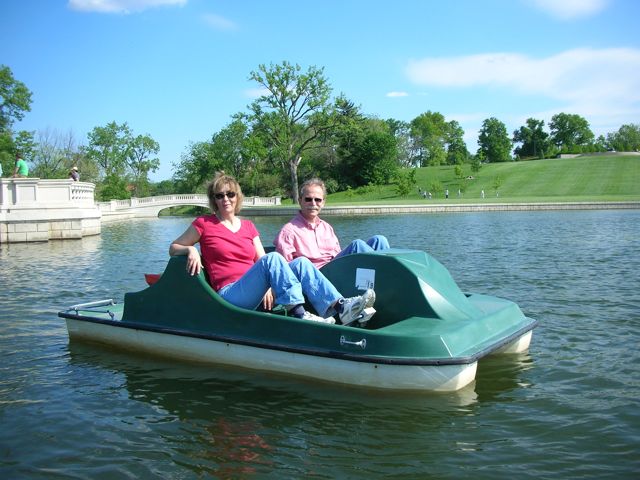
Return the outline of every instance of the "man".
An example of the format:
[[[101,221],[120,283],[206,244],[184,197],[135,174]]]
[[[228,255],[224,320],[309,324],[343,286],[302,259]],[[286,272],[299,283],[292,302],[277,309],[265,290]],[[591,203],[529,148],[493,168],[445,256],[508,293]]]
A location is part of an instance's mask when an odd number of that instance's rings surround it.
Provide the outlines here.
[[[14,172],[12,177],[24,178],[28,176],[29,169],[27,163],[23,159],[21,154],[17,152],[16,156],[16,160]]]
[[[376,235],[365,242],[359,239],[353,241],[346,248],[342,249],[331,225],[320,218],[319,215],[324,204],[326,196],[326,188],[324,182],[316,177],[303,183],[300,189],[299,203],[301,208],[297,215],[280,230],[274,242],[277,251],[289,261],[302,256],[307,257],[318,269],[337,257],[354,253],[366,253],[390,248],[388,240],[384,236]]]
[[[77,166],[73,166],[70,171],[69,174],[69,179],[71,179],[74,181],[79,181],[80,178]]]

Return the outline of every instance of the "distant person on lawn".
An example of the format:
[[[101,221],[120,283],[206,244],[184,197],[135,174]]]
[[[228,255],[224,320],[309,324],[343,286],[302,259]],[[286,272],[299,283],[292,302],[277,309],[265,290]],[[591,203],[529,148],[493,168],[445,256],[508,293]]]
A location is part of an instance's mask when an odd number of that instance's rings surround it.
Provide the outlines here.
[[[330,224],[318,217],[326,200],[326,188],[324,182],[316,177],[304,182],[300,188],[299,202],[301,209],[293,219],[283,226],[274,241],[275,249],[288,261],[301,257],[306,257],[318,268],[320,268],[335,258],[354,253],[367,253],[383,250],[390,248],[387,238],[381,235],[376,235],[365,241],[358,239],[354,240],[346,248],[341,249],[339,241]]]

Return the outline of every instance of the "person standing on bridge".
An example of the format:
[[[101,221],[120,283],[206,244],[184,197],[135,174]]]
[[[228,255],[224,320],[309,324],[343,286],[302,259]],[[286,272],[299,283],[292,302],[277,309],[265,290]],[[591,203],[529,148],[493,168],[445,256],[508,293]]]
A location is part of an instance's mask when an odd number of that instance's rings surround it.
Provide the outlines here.
[[[370,289],[360,296],[345,299],[333,285],[308,259],[301,257],[289,263],[277,252],[265,253],[258,231],[252,221],[237,218],[244,198],[239,184],[234,178],[219,171],[208,186],[207,191],[212,214],[196,218],[183,234],[173,241],[169,250],[170,255],[187,255],[187,270],[191,275],[198,274],[203,267],[208,274],[211,286],[227,301],[242,308],[255,309],[262,302],[266,310],[271,310],[274,302],[285,307],[290,315],[302,319],[327,323],[335,323],[333,315],[338,314],[342,324],[349,324],[360,318],[364,309],[373,306],[376,294]],[[304,309],[305,295],[320,317]],[[200,255],[195,247],[195,243],[200,243]]]
[[[342,250],[339,241],[331,225],[319,217],[320,212],[325,204],[326,194],[326,188],[323,181],[317,178],[313,178],[304,182],[300,188],[299,203],[301,208],[296,216],[286,224],[282,228],[275,238],[274,243],[276,250],[288,261],[303,257],[308,258],[316,267],[320,268],[335,258],[345,255],[356,253],[367,253],[389,249],[390,245],[386,237],[379,235],[375,235],[366,241],[359,239],[354,240]]]
[[[79,181],[80,177],[77,166],[73,166],[70,171],[69,174],[68,178],[73,180],[74,181]]]
[[[29,169],[27,164],[22,157],[22,154],[18,152],[16,155],[15,169],[14,170],[13,177],[18,178],[26,178],[28,175]]]

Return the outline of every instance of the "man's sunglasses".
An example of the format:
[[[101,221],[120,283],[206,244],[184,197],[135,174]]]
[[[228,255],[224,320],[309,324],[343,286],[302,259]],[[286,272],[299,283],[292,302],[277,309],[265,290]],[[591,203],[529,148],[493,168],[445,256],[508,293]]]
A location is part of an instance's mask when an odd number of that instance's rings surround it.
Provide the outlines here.
[[[304,198],[305,202],[310,203],[313,201],[315,201],[316,203],[320,203],[324,200],[322,198],[306,197]]]
[[[229,199],[233,199],[236,195],[236,192],[230,191],[229,192],[217,193],[214,194],[215,199],[220,200],[224,198],[225,196],[229,198]]]

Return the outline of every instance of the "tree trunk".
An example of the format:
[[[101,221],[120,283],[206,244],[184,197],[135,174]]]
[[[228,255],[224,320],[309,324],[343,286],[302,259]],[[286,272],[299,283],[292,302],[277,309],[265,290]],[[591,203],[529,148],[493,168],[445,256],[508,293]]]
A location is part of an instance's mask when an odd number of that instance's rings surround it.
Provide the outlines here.
[[[296,154],[290,161],[290,171],[292,194],[293,204],[298,204],[299,202],[298,181],[298,177],[297,170],[302,158],[300,154]]]

